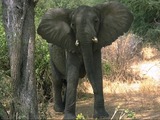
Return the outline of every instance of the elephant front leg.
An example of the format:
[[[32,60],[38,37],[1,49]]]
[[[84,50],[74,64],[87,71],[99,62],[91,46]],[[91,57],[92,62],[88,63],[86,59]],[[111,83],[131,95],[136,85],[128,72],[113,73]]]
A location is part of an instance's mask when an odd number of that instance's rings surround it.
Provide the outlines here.
[[[94,90],[96,88],[93,88],[94,94],[94,118],[105,118],[109,117],[109,115],[105,109],[104,103],[103,88],[102,73],[101,58],[101,51],[98,51],[94,53],[94,64],[96,69],[95,72],[95,87],[98,89]]]
[[[54,90],[54,110],[57,112],[63,112],[64,110],[64,104],[62,100],[62,93],[61,95],[62,89],[63,81],[62,81],[60,72],[57,70],[52,60],[50,62],[51,66],[52,78],[52,83]]]
[[[80,62],[77,55],[75,54],[68,53],[67,64],[67,88],[66,99],[65,110],[64,119],[75,119],[76,117],[75,112],[76,102],[76,98],[77,88],[79,76],[79,70]]]

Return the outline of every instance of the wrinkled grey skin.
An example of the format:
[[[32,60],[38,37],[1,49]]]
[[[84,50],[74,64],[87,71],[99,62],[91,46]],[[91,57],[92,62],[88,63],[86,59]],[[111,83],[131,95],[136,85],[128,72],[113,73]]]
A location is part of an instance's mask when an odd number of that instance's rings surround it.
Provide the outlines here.
[[[109,45],[114,41],[121,35],[129,30],[130,27],[133,20],[133,16],[127,8],[121,4],[116,2],[106,3],[97,5],[92,7],[86,6],[81,6],[74,10],[59,8],[55,9],[51,9],[45,13],[37,30],[38,34],[42,36],[50,45],[51,66],[52,70],[53,80],[53,85],[55,93],[55,103],[54,107],[55,111],[60,112],[64,112],[64,119],[75,119],[76,92],[79,78],[84,77],[86,73],[92,86],[94,94],[94,118],[105,118],[109,116],[105,109],[104,103],[103,90],[102,74],[101,61],[101,48],[105,46]],[[62,99],[62,86],[66,86],[66,96]]]

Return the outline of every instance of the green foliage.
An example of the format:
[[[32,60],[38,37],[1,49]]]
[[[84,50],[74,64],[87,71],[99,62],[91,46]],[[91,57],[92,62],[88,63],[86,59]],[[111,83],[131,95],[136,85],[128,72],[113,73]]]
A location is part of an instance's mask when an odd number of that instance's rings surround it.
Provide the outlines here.
[[[120,113],[119,116],[119,120],[124,119],[136,119],[135,114],[136,113],[128,109],[120,109],[120,106],[117,106],[115,109],[115,110],[111,118],[111,120],[115,119],[116,114]]]
[[[111,65],[108,63],[104,63],[103,66],[104,70],[104,74],[109,75],[111,72]]]
[[[107,0],[77,0],[79,1],[75,0],[42,0],[38,2],[37,7],[39,8],[43,11],[47,10],[46,9],[58,7],[65,8],[73,8],[77,7],[81,5],[91,5],[91,6],[96,4],[105,2]]]
[[[80,1],[74,0],[42,0],[38,2],[37,7],[41,8],[42,10],[52,8],[58,7],[65,8],[73,8],[78,6],[84,3],[83,0],[78,0]]]
[[[2,22],[2,18],[1,17],[3,16],[0,16],[0,46],[1,50],[0,55],[0,71],[5,71],[7,75],[10,66],[9,65],[8,51],[7,44],[5,38],[5,34]]]
[[[11,95],[12,92],[11,81],[9,77],[5,76],[5,72],[0,71],[0,100],[6,108],[10,108],[9,107],[11,97],[12,93]]]
[[[3,101],[3,104],[8,107],[9,103],[9,99],[7,98],[11,98],[11,82],[8,76],[9,74],[9,70],[10,68],[9,64],[8,51],[7,44],[5,38],[5,34],[2,22],[2,17],[1,8],[1,4],[0,6],[0,49],[1,47],[0,56],[0,101]]]
[[[17,119],[22,120],[26,120],[27,118],[23,113],[22,115],[18,115]]]
[[[87,5],[93,6],[94,5],[102,3],[108,1],[106,0],[82,0],[85,1],[84,4]]]
[[[128,109],[127,108],[124,112],[127,114],[127,118],[135,119],[135,112],[132,111]]]
[[[47,115],[48,103],[44,103],[46,102],[42,103],[38,105],[39,111],[39,116],[41,120],[47,120]]]
[[[120,1],[128,6],[131,11],[132,9],[132,11],[134,15],[134,22],[132,27],[134,32],[139,35],[144,36],[142,37],[149,39],[147,40],[152,40],[152,42],[157,41],[155,40],[160,40],[160,1],[158,0],[120,0]]]
[[[79,113],[76,118],[76,120],[85,120],[85,118],[83,114],[81,113]]]
[[[48,95],[50,98],[51,90],[51,86],[50,73],[49,62],[49,58],[48,45],[46,41],[41,38],[37,33],[36,36],[36,41],[35,48],[36,46],[35,53],[35,68],[37,84],[38,92],[38,100],[39,102],[43,102],[47,96]],[[44,0],[40,0],[42,1],[39,1],[35,9],[35,24],[36,28],[37,28],[42,16],[43,16],[44,12],[49,8],[45,6],[47,6],[47,2]],[[46,87],[44,89],[44,86],[48,86]],[[45,93],[46,91],[47,93],[46,95]]]
[[[83,1],[81,0],[76,1],[78,0],[53,0],[55,1],[51,0],[53,1],[50,0],[50,6],[48,7],[55,7],[68,8],[73,8],[79,6],[81,4],[83,4]]]

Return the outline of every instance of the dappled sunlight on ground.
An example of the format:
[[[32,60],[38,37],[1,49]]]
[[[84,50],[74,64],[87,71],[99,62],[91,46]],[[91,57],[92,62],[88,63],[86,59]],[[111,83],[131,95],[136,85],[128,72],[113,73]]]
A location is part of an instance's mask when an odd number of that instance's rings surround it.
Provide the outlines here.
[[[140,84],[138,83],[133,83],[131,84],[119,82],[115,81],[117,82],[104,81],[104,89],[103,89],[105,93],[110,93],[114,94],[123,93],[129,92],[138,91],[140,87]]]
[[[115,82],[117,81],[112,82],[105,79],[104,80],[104,93],[105,105],[106,109],[109,113],[111,118],[117,108],[118,107],[119,107],[114,119],[119,119],[120,116],[122,111],[128,110],[134,112],[135,116],[135,118],[140,119],[156,119],[160,118],[160,92],[160,87],[157,83],[150,79],[143,80],[138,82],[133,83]],[[89,83],[85,81],[83,85],[88,88],[86,90],[83,94],[84,94],[82,98],[77,99],[77,103],[76,112],[77,114],[81,113],[88,119],[92,118],[93,114],[94,101],[92,89],[90,83]],[[61,119],[63,118],[63,114],[58,113],[54,112],[53,107],[53,103],[49,105],[48,113],[50,114],[50,118],[55,119],[59,118]],[[122,118],[126,119],[126,115]]]
[[[149,46],[143,47],[141,52],[143,56],[143,59],[148,60],[155,58],[153,59],[155,59],[160,57],[160,51],[156,48],[150,46],[152,45],[147,45]]]
[[[155,80],[160,82],[160,60],[151,60],[149,61],[144,61],[137,64],[133,64],[131,67],[134,73],[135,72],[137,75],[138,73],[141,78],[146,78]]]

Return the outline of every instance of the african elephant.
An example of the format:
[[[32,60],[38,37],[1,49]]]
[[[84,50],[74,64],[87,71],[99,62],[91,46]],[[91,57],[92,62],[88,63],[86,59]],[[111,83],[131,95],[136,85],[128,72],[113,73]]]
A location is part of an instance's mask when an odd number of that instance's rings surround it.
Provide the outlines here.
[[[102,75],[101,58],[101,48],[111,44],[114,41],[121,35],[128,31],[131,25],[133,20],[133,16],[129,10],[123,5],[117,2],[110,2],[108,3],[99,4],[93,7],[87,6],[81,6],[75,9],[71,9],[57,8],[48,10],[43,16],[41,21],[37,30],[38,34],[43,38],[49,43],[51,43],[49,49],[50,47],[51,64],[53,79],[53,85],[55,93],[55,103],[54,107],[55,111],[60,112],[64,112],[64,119],[75,119],[76,116],[75,113],[77,87],[79,78],[84,77],[86,73],[92,86],[94,94],[94,113],[93,117],[96,118],[108,117],[109,115],[105,109],[104,103]],[[66,87],[66,96],[64,101],[62,98],[62,87],[64,84]]]

